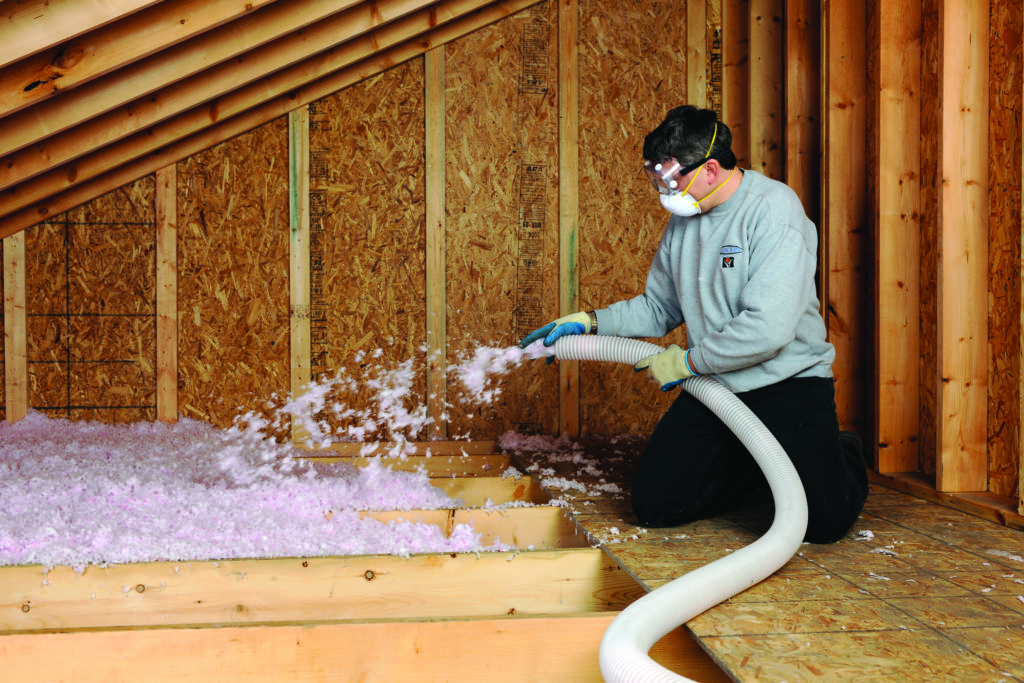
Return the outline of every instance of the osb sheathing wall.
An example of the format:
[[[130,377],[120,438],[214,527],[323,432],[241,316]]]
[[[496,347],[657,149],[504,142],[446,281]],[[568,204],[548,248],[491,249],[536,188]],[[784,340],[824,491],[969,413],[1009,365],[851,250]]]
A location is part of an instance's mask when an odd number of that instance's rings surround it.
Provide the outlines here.
[[[477,345],[504,346],[516,343],[525,330],[558,314],[558,85],[557,4],[547,2],[448,45],[445,50],[447,323],[449,368]],[[323,336],[314,338],[313,373],[356,376],[413,359],[422,370],[425,339],[424,266],[424,71],[421,57],[310,105],[311,213],[324,222],[322,301],[326,312]],[[178,240],[179,412],[224,426],[242,411],[277,403],[289,390],[287,120],[279,119],[178,164]],[[31,403],[44,412],[81,419],[124,421],[155,418],[153,182],[146,179],[28,231]],[[600,2],[583,2],[580,7],[581,123],[580,257],[582,306],[594,307],[640,291],[664,221],[640,168],[641,138],[672,105],[685,101],[685,34],[664,22],[665,3],[646,3],[624,11]],[[492,405],[481,406],[467,399],[453,372],[448,380],[449,436],[489,440],[512,428],[550,433],[558,429],[558,371],[541,363],[530,363],[501,379],[502,393]],[[582,371],[582,430],[590,434],[648,431],[669,400],[628,369],[594,364]],[[520,252],[537,244],[518,229],[524,220],[540,225],[540,310],[516,311],[518,279],[527,277]],[[80,335],[72,314],[107,327]],[[364,404],[372,391],[368,388],[345,399]],[[425,401],[423,381],[413,384],[417,403]]]
[[[866,115],[877,103],[878,3],[869,3],[860,17],[855,8],[798,1],[763,3],[730,1],[706,3],[707,20],[724,26],[721,104],[742,163],[797,185],[811,214],[828,232],[823,235],[823,289],[831,333],[844,360],[837,364],[837,399],[844,425],[872,434],[873,297],[871,189],[880,133],[906,124]],[[529,326],[559,314],[559,146],[558,5],[548,1],[444,47],[447,359],[450,368],[473,344],[512,345]],[[323,212],[323,335],[314,339],[314,372],[365,373],[363,352],[381,352],[370,365],[389,366],[414,357],[422,369],[426,321],[424,298],[424,65],[420,57],[310,106],[311,191]],[[288,122],[280,119],[178,164],[179,412],[226,425],[242,407],[256,407],[288,391]],[[687,81],[687,52],[706,58],[686,34],[694,3],[656,2],[613,3],[582,0],[576,42],[579,85],[579,307],[594,307],[639,292],[665,220],[638,167],[642,137],[672,105],[691,99],[714,101]],[[138,310],[153,312],[152,275],[135,255],[153,247],[143,228],[152,224],[152,180],[142,180],[28,233],[30,311],[51,316],[30,322],[32,405],[55,405],[53,413],[121,420],[152,417],[152,326]],[[1020,448],[1021,9],[1006,0],[990,2],[988,88],[989,168],[987,402],[988,487],[998,495],[1015,496]],[[920,159],[906,181],[920,188],[919,209],[904,221],[919,233],[919,249],[906,257],[919,264],[919,427],[906,432],[925,474],[936,471],[939,356],[937,291],[941,121],[942,7],[938,0],[904,1],[920,13],[905,42],[919,45],[919,85],[902,97],[920,115]],[[492,407],[464,404],[455,378],[448,378],[449,435],[489,440],[511,427],[553,433],[559,430],[557,372],[534,362],[502,379],[503,393]],[[647,432],[670,400],[626,368],[584,363],[580,377],[581,432]],[[136,303],[103,299],[105,309],[123,316],[115,343],[75,337],[74,350],[48,351],[67,332],[36,332],[42,326],[71,325],[57,282],[75,282],[76,305],[96,316],[100,291],[138,290]],[[813,140],[798,142],[809,131],[826,140],[820,175],[850,160],[850,186],[865,202],[849,226],[832,216],[836,193],[820,197]],[[97,221],[126,226],[101,239],[120,246],[63,256],[58,242],[83,220],[83,211]],[[88,392],[57,381],[74,366],[68,358],[94,364]],[[99,280],[114,252],[125,283]],[[801,68],[791,47],[822,35]],[[838,139],[828,136],[832,120],[853,118]],[[850,43],[863,51],[846,52],[838,39],[861,23]],[[787,70],[784,92],[767,76]],[[525,292],[537,294],[538,308],[525,309]],[[115,372],[112,360],[135,363]],[[539,291],[525,281],[540,276]]]

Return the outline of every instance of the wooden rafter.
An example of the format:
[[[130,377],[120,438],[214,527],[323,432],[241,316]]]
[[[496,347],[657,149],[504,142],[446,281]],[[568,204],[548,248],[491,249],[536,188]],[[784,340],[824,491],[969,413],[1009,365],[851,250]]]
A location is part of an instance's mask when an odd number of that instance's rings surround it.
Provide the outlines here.
[[[5,116],[24,107],[38,103],[151,55],[178,44],[211,29],[225,24],[268,4],[274,0],[183,0],[179,2],[164,2],[74,39],[35,54],[0,69],[0,116]]]
[[[58,4],[51,0],[14,0],[5,3],[0,10],[0,67],[28,55],[52,47],[72,38],[108,24],[124,16],[154,4],[158,0],[107,0],[103,3],[92,0],[64,0]]]
[[[176,47],[159,56],[122,69],[94,83],[1,120],[5,133],[0,144],[0,154],[6,154],[0,169],[0,188],[28,178],[185,111],[258,79],[362,35],[428,4],[426,0],[383,0],[375,5],[359,4],[340,14],[324,17],[322,7],[319,22],[298,33],[291,26],[306,24],[305,18],[286,24],[288,33],[262,45],[276,30],[274,21],[264,21],[262,15],[250,17]],[[289,9],[291,4],[268,7],[264,12],[279,21],[277,9]],[[218,118],[220,110],[213,109],[208,113],[210,121]],[[242,51],[254,43],[261,47]],[[203,69],[205,60],[215,63]]]
[[[56,166],[47,172],[30,179],[19,178],[17,184],[0,193],[0,236],[7,236],[150,173],[162,167],[224,141],[408,59],[535,4],[538,0],[447,0],[418,11],[274,72],[268,65],[264,77],[116,140],[105,146],[86,147],[82,157]]]

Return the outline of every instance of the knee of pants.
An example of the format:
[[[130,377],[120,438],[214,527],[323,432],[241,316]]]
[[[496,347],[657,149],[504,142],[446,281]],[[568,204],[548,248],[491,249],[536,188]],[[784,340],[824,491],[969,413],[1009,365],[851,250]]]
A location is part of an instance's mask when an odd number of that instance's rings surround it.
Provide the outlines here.
[[[837,542],[845,536],[858,518],[863,508],[864,500],[856,500],[851,497],[845,509],[832,508],[824,510],[809,509],[808,527],[804,538],[806,542],[818,544],[828,544]]]
[[[693,520],[699,514],[699,506],[687,501],[681,496],[663,497],[651,491],[638,493],[635,488],[631,500],[633,510],[639,525],[646,528],[657,528],[677,526]]]

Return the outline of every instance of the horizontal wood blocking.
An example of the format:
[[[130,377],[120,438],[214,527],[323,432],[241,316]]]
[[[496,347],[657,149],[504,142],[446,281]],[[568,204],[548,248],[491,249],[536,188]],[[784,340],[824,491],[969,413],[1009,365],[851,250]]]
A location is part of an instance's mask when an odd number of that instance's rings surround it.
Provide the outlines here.
[[[586,536],[558,507],[536,507],[501,510],[462,510],[365,512],[363,516],[387,522],[396,521],[420,522],[435,525],[445,529],[448,534],[459,524],[470,524],[475,532],[481,534],[481,542],[486,545],[501,543],[510,544],[519,549],[583,547],[589,545]]]
[[[521,619],[513,616],[464,621],[415,621],[281,626],[276,628],[229,627],[217,629],[129,630],[0,636],[0,667],[15,680],[61,679],[83,681],[143,680],[157,670],[166,678],[238,681],[278,678],[290,680],[323,680],[324,676],[366,681],[429,680],[466,681],[602,681],[597,653],[601,638],[616,612]],[[730,681],[686,631],[679,627],[655,645],[650,654],[658,663],[700,681]]]
[[[399,471],[424,471],[431,477],[478,476],[498,476],[510,466],[511,458],[506,455],[492,454],[488,455],[397,457],[385,457],[380,459],[386,466]],[[366,465],[378,456],[360,457],[335,456],[310,459],[329,462],[346,462],[361,467]]]
[[[218,626],[350,620],[479,618],[493,616],[611,611],[619,610],[643,594],[644,589],[603,552],[594,548],[510,553],[456,554],[424,554],[405,559],[392,556],[365,556],[150,563],[87,568],[82,574],[61,566],[48,572],[37,566],[11,567],[0,570],[1,633],[85,629],[116,629],[186,625]]]
[[[489,500],[491,504],[511,503],[525,503],[542,504],[550,501],[550,497],[533,477],[522,477],[518,479],[511,477],[502,478],[497,476],[479,477],[448,477],[435,477],[430,480],[432,485],[443,490],[447,495],[462,500],[465,507],[479,507],[486,506]]]

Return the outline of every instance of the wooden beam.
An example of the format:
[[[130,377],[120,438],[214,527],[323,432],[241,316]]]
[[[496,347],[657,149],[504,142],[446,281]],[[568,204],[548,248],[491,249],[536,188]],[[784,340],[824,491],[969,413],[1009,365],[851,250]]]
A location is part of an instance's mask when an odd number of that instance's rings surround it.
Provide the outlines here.
[[[290,389],[292,397],[297,397],[304,391],[311,379],[310,225],[309,126],[309,112],[307,105],[288,113],[289,157],[289,293],[290,343]],[[309,433],[301,427],[301,417],[294,416],[291,427],[293,440],[302,442],[308,439]]]
[[[144,176],[161,167],[236,136],[286,113],[423,53],[428,47],[441,45],[535,4],[538,0],[505,0],[471,13],[472,3],[445,4],[432,13],[427,10],[385,27],[370,36],[361,36],[322,56],[311,58],[179,115],[0,193],[0,238]],[[211,107],[219,117],[216,123],[210,124]],[[470,12],[456,15],[456,10]]]
[[[535,478],[526,476],[516,479],[512,477],[502,478],[494,475],[477,477],[448,477],[431,479],[430,484],[444,492],[451,497],[461,499],[466,507],[483,507],[488,505],[488,501],[515,502],[522,502],[540,505],[550,503],[551,497],[540,486]]]
[[[604,632],[618,613],[606,613],[528,618],[505,616],[471,620],[332,623],[284,625],[273,628],[227,626],[215,629],[128,630],[0,636],[0,665],[12,680],[73,680],[85,683],[118,680],[146,680],[156,671],[171,680],[247,681],[274,678],[294,681],[332,679],[393,681],[414,680],[441,680],[466,683],[485,679],[497,683],[548,683],[602,681],[597,652]],[[678,627],[653,646],[650,656],[663,666],[695,680],[718,683],[731,680],[684,629]]]
[[[27,308],[25,234],[21,233],[3,239],[4,355],[5,402],[5,415],[8,422],[18,421],[26,415],[29,407],[29,379],[27,345]]]
[[[578,36],[579,11],[578,0],[559,0],[558,10],[559,150],[559,315],[566,315],[579,309],[578,239],[579,235],[579,81]],[[579,361],[560,361],[559,366],[559,431],[571,435],[580,435],[579,376]]]
[[[783,39],[782,24],[783,0],[751,0],[749,25],[750,75],[750,168],[779,181],[784,178],[783,136],[784,130],[784,104],[781,86],[783,79]]]
[[[686,70],[687,80],[686,101],[702,108],[708,108],[707,73],[707,0],[698,0],[686,2]]]
[[[156,389],[157,419],[166,422],[176,422],[178,417],[178,359],[177,336],[178,313],[177,304],[177,165],[173,164],[156,172],[155,212],[156,216],[156,347],[157,385]]]
[[[620,610],[644,593],[644,589],[609,556],[596,548],[577,548],[536,551],[413,555],[407,558],[385,555],[137,563],[87,568],[81,573],[67,567],[16,566],[0,568],[2,603],[9,606],[0,633],[22,633],[35,630],[164,627],[191,625],[219,626],[336,620],[459,618]],[[513,521],[526,508],[507,511]],[[491,513],[498,523],[501,513]]]
[[[918,0],[901,0],[876,4],[880,51],[875,60],[878,86],[875,172],[876,183],[875,254],[875,332],[874,339],[875,375],[873,379],[875,421],[877,432],[875,461],[877,472],[908,472],[917,470],[920,420],[920,342],[919,335],[920,291],[920,173],[921,9]]]
[[[447,398],[446,266],[445,179],[445,47],[441,46],[425,52],[425,147],[426,281],[427,413],[430,420],[430,438],[438,440],[446,440],[448,431],[446,418]]]
[[[785,67],[784,102],[785,120],[784,175],[786,183],[796,192],[811,220],[820,226],[820,178],[821,160],[820,123],[821,103],[820,0],[786,0],[784,33]]]
[[[750,168],[750,120],[749,85],[750,81],[749,64],[749,15],[748,0],[723,0],[722,13],[723,49],[722,68],[723,74],[722,117],[733,133],[733,142],[732,147],[740,166]]]
[[[366,455],[375,455],[387,453],[402,453],[406,455],[425,455],[432,456],[441,455],[452,456],[485,455],[497,453],[495,440],[470,441],[450,440],[448,441],[384,442],[334,442],[329,449],[331,453],[348,457]],[[312,450],[311,454],[320,454],[322,450]]]
[[[0,69],[0,116],[5,116],[24,107],[41,102],[223,24],[230,22],[274,0],[178,0],[174,2],[165,1],[72,40],[20,60]],[[153,83],[148,87],[155,88],[159,84]]]
[[[294,31],[246,53],[244,58],[228,59],[233,52],[243,49],[248,39],[258,43],[270,37],[262,33],[278,31],[271,23],[264,29],[263,14],[290,16],[291,2],[268,6],[264,11],[241,20],[242,25],[257,24],[235,37],[230,26],[200,36],[167,51],[168,53],[115,72],[106,78],[3,119],[5,135],[0,138],[0,154],[5,155],[0,166],[0,189],[35,175],[206,102],[324,50],[328,50],[419,9],[430,0],[383,0],[374,4],[358,4],[342,13],[326,16],[301,31]],[[208,121],[224,115],[214,104],[207,111]],[[211,60],[226,59],[204,69],[207,52],[213,52]],[[331,2],[324,0],[323,14],[329,13]],[[374,51],[373,43],[360,57]],[[152,83],[164,86],[154,92]],[[181,73],[191,74],[188,78],[180,78]]]
[[[319,455],[325,451],[313,451],[308,457],[316,461],[327,462],[345,462],[358,467],[365,467],[373,461],[382,462],[395,471],[421,471],[430,478],[451,477],[493,476],[508,469],[512,464],[511,456],[499,454],[469,455],[432,455],[428,457],[414,456],[391,456],[380,452],[370,456],[346,453],[344,449],[337,454]]]
[[[0,11],[0,67],[23,57],[59,44],[84,33],[97,29],[126,15],[154,4],[158,0],[106,0],[100,3],[93,0],[62,0],[59,4],[48,0],[23,0],[19,2],[6,3]]]
[[[866,259],[867,203],[866,181],[867,171],[865,140],[867,125],[867,68],[865,39],[867,27],[866,8],[862,3],[829,3],[823,7],[823,132],[823,149],[828,150],[822,167],[822,240],[823,302],[826,306],[828,334],[837,354],[833,369],[836,381],[836,407],[842,428],[865,434],[865,391],[867,358],[865,273]]]
[[[469,510],[465,509],[394,511],[368,511],[360,513],[361,518],[375,520],[387,524],[405,521],[432,525],[443,529],[447,538],[460,525],[471,527],[474,534],[479,534],[481,544],[489,546],[499,543],[504,543],[532,551],[547,549],[589,548],[590,542],[586,534],[557,506],[535,506],[530,507],[490,510]]]
[[[988,0],[969,3],[945,0],[941,4],[941,163],[938,309],[939,361],[937,424],[938,455],[936,489],[946,492],[983,491],[987,489],[987,337],[988,127]]]

